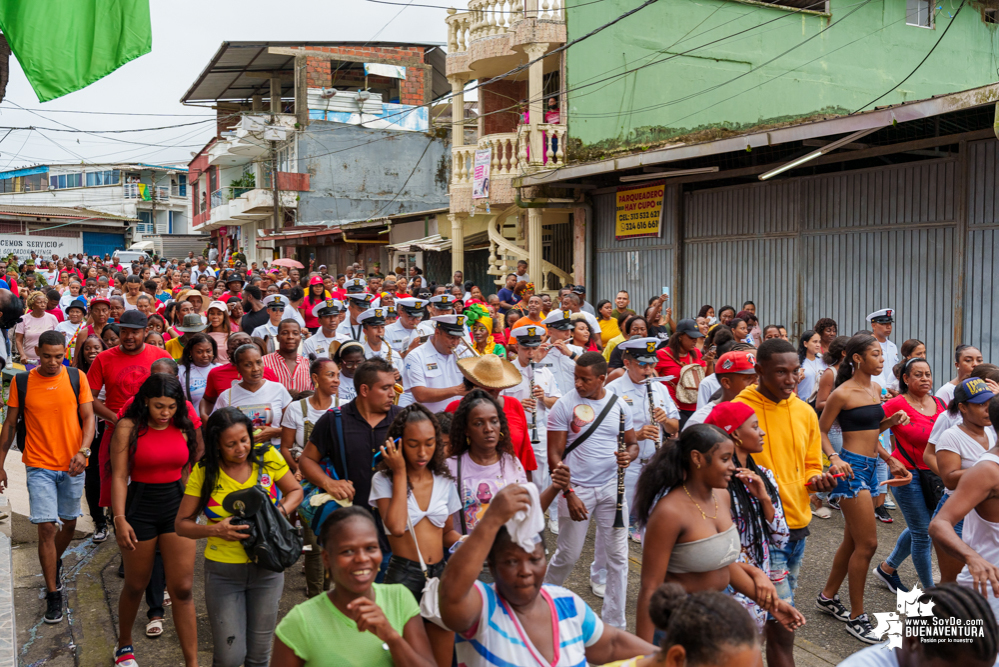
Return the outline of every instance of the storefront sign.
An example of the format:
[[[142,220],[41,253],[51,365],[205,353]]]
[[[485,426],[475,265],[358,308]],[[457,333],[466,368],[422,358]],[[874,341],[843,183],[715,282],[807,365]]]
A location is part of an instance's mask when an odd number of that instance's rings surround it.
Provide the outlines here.
[[[491,155],[491,149],[475,151],[472,195],[473,199],[483,199],[489,197],[489,186]]]
[[[13,253],[20,259],[28,259],[33,251],[40,258],[50,259],[53,254],[63,258],[70,254],[83,253],[83,247],[82,238],[56,237],[28,235],[0,234],[0,256],[6,257]]]
[[[616,219],[615,240],[649,237],[659,237],[661,233],[661,223],[665,186],[665,180],[652,183],[618,188],[616,195]]]

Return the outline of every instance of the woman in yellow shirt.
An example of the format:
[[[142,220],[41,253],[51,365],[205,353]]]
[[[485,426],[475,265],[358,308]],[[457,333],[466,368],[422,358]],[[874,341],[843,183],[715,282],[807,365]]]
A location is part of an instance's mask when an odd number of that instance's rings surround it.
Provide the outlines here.
[[[617,319],[612,316],[613,304],[608,300],[603,300],[598,303],[596,308],[597,316],[597,320],[601,330],[602,345],[606,347],[609,341],[614,338],[621,335],[621,331]]]

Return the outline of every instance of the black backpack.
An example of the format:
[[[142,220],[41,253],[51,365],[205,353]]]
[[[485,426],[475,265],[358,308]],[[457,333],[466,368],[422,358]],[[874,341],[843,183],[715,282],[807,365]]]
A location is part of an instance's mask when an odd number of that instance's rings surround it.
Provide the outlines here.
[[[27,446],[26,435],[25,412],[26,399],[28,388],[28,382],[30,371],[23,371],[15,374],[15,382],[18,400],[19,409],[18,420],[16,426],[16,436],[18,445],[22,453],[26,451]],[[72,367],[66,367],[69,379],[78,403],[79,403],[80,391],[81,387],[80,370]]]

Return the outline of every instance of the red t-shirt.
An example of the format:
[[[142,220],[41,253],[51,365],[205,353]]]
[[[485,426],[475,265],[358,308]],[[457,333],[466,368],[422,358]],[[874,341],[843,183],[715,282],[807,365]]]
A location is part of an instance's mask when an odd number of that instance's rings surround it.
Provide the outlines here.
[[[171,423],[162,431],[147,430],[138,437],[130,475],[132,481],[149,484],[165,484],[176,482],[181,479],[184,467],[189,463],[190,451],[182,432]]]
[[[693,349],[687,356],[682,356],[678,359],[674,358],[672,352],[667,346],[657,351],[658,362],[655,369],[660,377],[671,378],[665,382],[667,388],[678,409],[686,411],[695,411],[697,407],[696,403],[682,403],[676,399],[676,388],[682,367],[694,363],[698,364],[706,368],[706,364],[697,349]]]
[[[946,408],[939,399],[934,398],[936,410],[933,416],[928,416],[913,408],[903,394],[886,402],[883,406],[887,418],[900,410],[904,411],[910,418],[910,423],[904,426],[900,425],[891,428],[891,432],[895,437],[897,447],[892,453],[892,457],[898,459],[906,468],[911,470],[914,461],[917,468],[923,470],[929,470],[928,466],[923,462],[923,454],[936,419]],[[912,462],[902,455],[902,449]]]
[[[206,388],[203,398],[211,403],[216,400],[222,391],[229,389],[232,385],[233,381],[241,381],[241,377],[235,366],[231,363],[214,368],[210,371],[206,380]],[[265,367],[263,373],[263,379],[280,382],[273,370]]]
[[[530,435],[524,409],[520,402],[515,398],[503,396],[503,407],[510,431],[510,435],[515,455],[520,461],[526,471],[535,471],[538,467],[533,448],[530,441]],[[449,413],[454,413],[460,403],[460,398],[450,403],[444,410]]]
[[[129,398],[135,396],[143,383],[150,375],[151,364],[158,359],[172,359],[171,355],[165,350],[149,345],[144,345],[142,351],[134,355],[125,354],[117,347],[98,353],[87,375],[92,392],[96,398],[102,387],[106,389],[105,406],[115,414]]]

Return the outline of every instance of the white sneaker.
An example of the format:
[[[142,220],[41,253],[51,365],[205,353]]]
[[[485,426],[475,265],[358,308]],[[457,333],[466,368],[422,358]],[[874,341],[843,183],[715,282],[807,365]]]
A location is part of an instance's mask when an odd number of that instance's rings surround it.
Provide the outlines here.
[[[598,584],[591,581],[590,584],[592,593],[597,597],[603,599],[605,595],[606,584]]]
[[[553,516],[549,521],[549,528],[550,532],[554,535],[559,535],[559,525],[558,521],[557,516]]]
[[[885,499],[884,505],[887,509],[892,510],[896,509],[897,507],[895,503],[891,498],[890,496]]]

